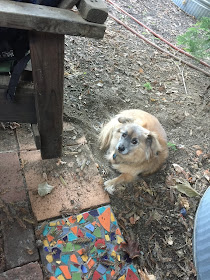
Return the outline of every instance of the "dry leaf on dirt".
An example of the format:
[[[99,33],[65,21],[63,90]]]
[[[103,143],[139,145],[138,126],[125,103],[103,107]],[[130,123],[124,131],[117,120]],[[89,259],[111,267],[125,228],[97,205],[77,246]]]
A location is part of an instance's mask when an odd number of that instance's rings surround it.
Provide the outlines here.
[[[210,181],[210,174],[209,170],[205,170],[204,172],[204,176],[209,183]]]
[[[188,200],[186,197],[182,197],[180,194],[178,197],[178,199],[181,209],[183,207],[188,211],[190,207]]]
[[[12,122],[12,124],[11,122],[9,126],[11,130],[13,130],[19,128],[20,128],[20,124],[15,122]]]
[[[203,154],[203,151],[199,149],[200,150],[196,150],[196,155],[199,156]]]
[[[58,161],[56,163],[57,166],[64,165],[68,163],[64,161],[63,161],[60,159],[58,159]]]
[[[77,144],[83,145],[87,144],[87,141],[85,136],[83,135],[82,137],[77,140],[76,139]]]
[[[132,225],[136,224],[136,222],[141,218],[137,215],[135,214],[129,218],[129,220]]]
[[[174,163],[173,165],[172,163],[172,165],[177,173],[181,173],[185,170],[179,165]]]
[[[155,210],[151,211],[151,213],[149,219],[146,221],[145,226],[148,226],[151,222],[155,220],[155,221],[159,222],[162,218],[163,216]]]
[[[184,175],[187,180],[189,176],[188,176],[187,172],[185,172],[184,168],[183,168],[179,165],[174,163],[173,165],[172,163],[172,165],[177,173],[182,174]]]
[[[142,268],[141,271],[139,268],[138,272],[142,280],[156,280],[156,277],[155,276],[150,274],[150,276],[148,273],[145,267],[143,272]]]
[[[173,175],[171,174],[170,174],[166,177],[165,184],[169,187],[174,186],[176,183],[176,181]]]
[[[141,255],[140,254],[139,246],[138,242],[129,238],[127,240],[127,243],[121,243],[121,247],[123,251],[124,251],[128,254],[131,259],[133,259]]]
[[[177,184],[173,187],[176,189],[180,192],[188,196],[189,197],[193,197],[200,196],[200,195],[196,190],[192,188],[187,180],[179,178],[178,180],[176,177],[176,180]]]

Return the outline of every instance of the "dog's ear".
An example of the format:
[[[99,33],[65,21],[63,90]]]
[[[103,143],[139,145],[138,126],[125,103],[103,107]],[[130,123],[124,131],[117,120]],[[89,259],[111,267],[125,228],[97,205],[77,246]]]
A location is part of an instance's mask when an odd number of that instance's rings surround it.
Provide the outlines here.
[[[118,122],[119,122],[123,124],[128,123],[132,123],[134,121],[133,118],[120,117],[118,118]]]
[[[153,156],[157,156],[158,154],[161,150],[161,146],[157,138],[157,135],[155,133],[151,132],[147,135],[146,140],[146,159],[148,160]]]

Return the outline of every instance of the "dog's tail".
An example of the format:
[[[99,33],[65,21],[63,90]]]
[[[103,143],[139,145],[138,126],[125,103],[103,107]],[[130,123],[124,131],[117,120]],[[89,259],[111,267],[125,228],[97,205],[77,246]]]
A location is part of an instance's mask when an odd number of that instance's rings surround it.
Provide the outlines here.
[[[102,150],[108,148],[110,144],[113,134],[114,131],[118,123],[118,121],[117,119],[113,119],[108,122],[108,123],[104,125],[99,135],[99,139],[100,149]]]

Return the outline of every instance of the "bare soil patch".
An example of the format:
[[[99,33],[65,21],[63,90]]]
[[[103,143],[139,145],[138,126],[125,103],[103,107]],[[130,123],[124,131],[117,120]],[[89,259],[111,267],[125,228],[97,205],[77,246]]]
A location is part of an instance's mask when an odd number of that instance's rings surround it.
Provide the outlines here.
[[[193,264],[192,239],[195,212],[200,198],[195,197],[191,198],[171,187],[174,183],[174,178],[186,181],[202,195],[209,184],[209,154],[210,100],[208,87],[210,83],[210,79],[202,73],[181,64],[170,57],[144,42],[120,25],[109,18],[106,23],[107,29],[103,40],[95,40],[75,37],[66,37],[65,74],[65,91],[64,120],[70,122],[85,134],[100,171],[105,180],[113,177],[115,173],[104,158],[104,154],[98,148],[97,137],[102,124],[115,114],[124,109],[135,108],[144,110],[156,116],[165,128],[168,136],[168,142],[172,143],[169,158],[162,170],[152,176],[145,178],[140,177],[136,183],[120,187],[111,198],[111,204],[126,238],[132,238],[140,248],[140,255],[134,260],[141,269],[145,267],[150,274],[154,274],[157,280],[162,279],[197,279]],[[119,0],[117,4],[170,42],[175,44],[177,35],[184,33],[188,27],[195,23],[195,19],[187,15],[180,10],[169,0],[125,1]],[[180,54],[162,42],[126,16],[116,11],[113,7],[109,5],[110,12],[150,40],[174,54],[192,63],[199,64]],[[187,213],[184,217],[180,212],[183,207],[187,208]],[[144,86],[145,83],[150,83],[152,90],[148,91]],[[186,85],[184,89],[183,77]]]

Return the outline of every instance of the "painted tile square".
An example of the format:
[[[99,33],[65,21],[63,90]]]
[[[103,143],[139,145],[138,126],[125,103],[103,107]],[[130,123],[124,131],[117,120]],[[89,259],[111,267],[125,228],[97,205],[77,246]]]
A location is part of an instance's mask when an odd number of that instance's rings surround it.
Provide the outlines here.
[[[67,280],[65,279],[80,280],[138,280],[137,272],[134,266],[131,262],[128,257],[121,249],[120,245],[124,240],[110,205],[91,210],[75,216],[70,216],[52,221],[45,225],[43,229],[39,225],[38,229],[42,231],[42,238],[43,246],[40,250],[42,263],[49,276],[49,280]]]

